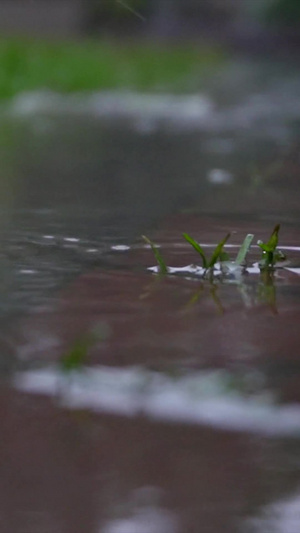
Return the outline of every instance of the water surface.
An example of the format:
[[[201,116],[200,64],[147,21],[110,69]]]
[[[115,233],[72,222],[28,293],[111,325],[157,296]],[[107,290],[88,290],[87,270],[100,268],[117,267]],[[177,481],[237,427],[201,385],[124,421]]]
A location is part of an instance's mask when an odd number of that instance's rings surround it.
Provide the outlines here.
[[[300,382],[299,343],[300,281],[298,185],[299,167],[299,79],[292,67],[241,65],[235,64],[196,94],[176,96],[105,94],[67,99],[54,95],[23,95],[3,113],[2,131],[1,196],[0,410],[2,427],[0,475],[0,532],[180,533],[185,532],[294,533],[300,529],[299,502],[300,472]],[[272,276],[261,276],[256,266],[244,275],[211,282],[191,274],[192,268],[162,279],[148,269],[156,263],[152,253],[140,236],[145,233],[158,244],[168,265],[179,269],[199,262],[199,258],[180,235],[186,230],[203,245],[208,254],[227,232],[232,232],[227,250],[233,259],[247,232],[266,240],[276,223],[281,223],[280,244],[291,262]],[[259,249],[253,245],[248,260],[250,268],[259,258]]]

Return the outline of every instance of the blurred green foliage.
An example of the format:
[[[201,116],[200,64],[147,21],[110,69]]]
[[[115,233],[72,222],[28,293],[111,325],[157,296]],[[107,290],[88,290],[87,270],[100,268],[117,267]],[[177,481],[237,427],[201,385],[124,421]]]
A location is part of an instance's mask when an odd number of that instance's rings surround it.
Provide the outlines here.
[[[165,46],[146,43],[131,43],[90,40],[75,42],[51,42],[26,39],[2,38],[0,42],[0,98],[9,98],[21,92],[42,89],[48,89],[64,93],[107,89],[144,90],[168,90],[185,91],[190,79],[200,78],[225,61],[225,57],[220,49],[213,47],[199,47],[191,45]]]

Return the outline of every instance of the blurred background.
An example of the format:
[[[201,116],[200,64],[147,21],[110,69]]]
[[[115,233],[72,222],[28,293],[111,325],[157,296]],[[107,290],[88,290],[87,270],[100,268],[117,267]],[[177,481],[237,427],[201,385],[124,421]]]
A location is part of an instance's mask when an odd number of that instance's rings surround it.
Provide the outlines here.
[[[300,10],[297,0],[117,0],[0,0],[0,94],[1,102],[0,151],[1,201],[4,207],[24,211],[32,220],[39,210],[54,209],[51,220],[73,216],[74,232],[86,229],[89,236],[98,222],[106,226],[120,217],[131,235],[161,215],[183,209],[197,209],[210,213],[235,212],[259,215],[281,212],[287,218],[298,214],[298,201],[294,193],[298,188],[300,116],[298,59]],[[41,225],[42,217],[38,213],[36,220]],[[93,222],[87,221],[93,209]]]
[[[258,2],[247,0],[159,0],[60,0],[49,1],[45,0],[1,0],[1,30],[6,34],[21,34],[55,38],[72,36],[84,38],[88,35],[117,38],[127,37],[158,38],[194,38],[198,39],[211,37],[217,40],[223,39],[229,42],[238,38],[248,40],[253,44],[259,34],[267,41],[267,35],[282,42],[287,39],[296,40],[299,33],[299,8],[297,0],[262,0]]]

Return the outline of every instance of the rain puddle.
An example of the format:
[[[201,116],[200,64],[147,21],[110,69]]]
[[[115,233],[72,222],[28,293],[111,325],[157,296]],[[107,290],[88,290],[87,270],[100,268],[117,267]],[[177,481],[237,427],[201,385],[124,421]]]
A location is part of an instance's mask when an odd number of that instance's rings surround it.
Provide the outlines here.
[[[0,447],[0,533],[45,533],[295,533],[300,531],[300,364],[299,359],[300,259],[299,204],[296,193],[299,176],[299,79],[293,68],[243,65],[236,62],[216,80],[189,95],[134,95],[130,93],[106,93],[66,98],[52,94],[22,95],[2,112],[2,131],[7,145],[0,147],[3,182],[1,192],[0,412],[2,435]],[[232,235],[224,247],[233,262],[247,233],[255,234],[245,268],[220,270],[204,279],[201,258],[182,236],[185,231],[200,242],[207,257],[228,232]],[[261,254],[256,240],[267,242],[274,226],[280,222],[279,247],[288,258],[273,274],[262,275],[258,265]],[[167,276],[159,276],[152,249],[141,237],[145,234],[157,245],[169,269]]]
[[[150,269],[154,262],[152,251],[141,239],[117,241],[112,236],[104,242],[50,233],[21,242],[20,234],[10,246],[15,248],[15,268],[38,280],[43,270],[51,290],[40,291],[40,299],[29,299],[32,289],[23,282],[22,289],[28,313],[18,313],[2,327],[2,383],[0,404],[3,433],[0,490],[3,504],[0,508],[1,526],[3,531],[39,531],[91,531],[109,533],[196,532],[200,531],[257,532],[273,531],[293,533],[293,524],[298,524],[297,506],[300,482],[300,367],[298,359],[298,321],[300,309],[299,243],[297,227],[291,224],[281,229],[280,248],[288,254],[289,263],[265,280],[256,266],[260,250],[253,244],[248,255],[248,272],[232,277],[216,277],[210,281],[199,276],[198,256],[180,236],[178,228],[186,229],[202,242],[208,254],[225,232],[231,231],[231,241],[225,247],[233,259],[247,231],[265,240],[270,232],[270,224],[238,218],[214,218],[185,214],[170,216],[152,236],[174,272],[162,278]]]

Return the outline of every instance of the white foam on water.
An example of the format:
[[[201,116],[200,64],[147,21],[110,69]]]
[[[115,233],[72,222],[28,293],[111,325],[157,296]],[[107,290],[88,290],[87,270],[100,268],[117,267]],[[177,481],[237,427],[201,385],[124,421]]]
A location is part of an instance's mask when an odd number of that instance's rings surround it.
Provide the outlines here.
[[[129,492],[122,502],[122,510],[118,507],[116,511],[110,519],[100,525],[99,533],[128,533],[176,533],[181,530],[179,518],[175,512],[165,508],[161,500],[164,499],[164,491],[155,486],[142,486]]]
[[[230,384],[230,375],[224,371],[198,371],[175,379],[167,375],[138,367],[119,368],[115,367],[95,366],[73,374],[72,379],[66,379],[65,375],[58,367],[22,372],[15,375],[13,382],[16,389],[30,393],[56,396],[59,389],[59,400],[63,406],[70,408],[85,408],[99,412],[111,413],[132,417],[141,414],[149,418],[177,423],[187,423],[202,426],[210,426],[221,429],[242,432],[247,432],[269,436],[291,436],[300,437],[300,405],[296,404],[279,405],[271,395],[261,394],[254,396],[246,396],[238,390],[233,390]]]
[[[67,114],[74,115],[89,115],[103,119],[128,121],[140,134],[147,134],[162,127],[167,127],[169,131],[198,130],[217,135],[215,150],[220,153],[232,150],[232,139],[236,137],[237,132],[251,132],[261,137],[270,138],[281,146],[285,146],[292,142],[290,129],[287,125],[300,117],[299,84],[295,84],[293,79],[284,77],[284,81],[273,83],[257,94],[247,88],[243,98],[236,103],[221,106],[206,94],[199,93],[180,95],[161,93],[146,94],[135,91],[118,90],[66,95],[57,94],[48,90],[23,93],[13,99],[8,109],[12,115],[24,117],[34,117],[38,130],[49,129],[49,115]],[[224,79],[220,80],[221,85],[226,84],[226,78],[233,67],[232,76],[238,80],[241,67],[240,63],[231,65]],[[210,148],[212,151],[212,140]]]
[[[225,273],[225,276],[231,275],[235,278],[240,280],[243,272],[243,267],[237,264],[233,261],[226,261],[222,263],[217,262],[214,266],[214,278],[222,277]],[[181,267],[167,267],[168,274],[183,274],[195,276],[202,277],[206,274],[207,270],[197,265],[191,264]],[[149,267],[146,269],[157,274],[161,271],[158,265],[152,267]]]
[[[259,267],[257,262],[256,264],[254,264],[246,269],[249,274],[260,274],[261,272],[260,268]]]
[[[156,94],[142,94],[137,92],[123,91],[103,91],[86,95],[61,95],[47,91],[24,93],[15,97],[10,105],[10,112],[17,116],[32,116],[47,113],[57,114],[61,112],[75,115],[82,114],[92,114],[94,117],[129,120],[139,133],[148,133],[163,125],[175,127],[182,129],[196,128],[200,125],[208,124],[211,115],[214,111],[214,105],[211,99],[204,95],[195,94],[191,95]]]
[[[298,275],[300,275],[300,269],[298,266],[297,268],[295,267],[296,268],[290,267],[285,267],[285,270],[287,270]]]
[[[67,242],[74,243],[80,242],[79,241],[79,239],[74,237],[65,237],[63,240]]]
[[[222,265],[222,269],[220,263],[216,263],[214,269],[214,277],[231,274],[236,278],[240,280],[243,275],[243,268],[239,265],[238,265],[233,261],[225,261]],[[201,277],[205,274],[205,269],[199,266],[191,264],[193,265],[187,265],[183,267],[167,267],[168,273],[171,274],[188,274]],[[260,268],[258,263],[255,263],[251,266],[247,266],[245,271],[249,274],[260,274],[261,272]],[[283,267],[282,270],[286,270],[298,275],[300,275],[300,267]],[[160,272],[159,266],[155,265],[157,266],[148,267],[147,270],[156,273]]]
[[[111,246],[111,249],[117,251],[126,251],[130,250],[130,246],[126,245],[115,245]]]
[[[263,507],[260,513],[255,517],[250,518],[246,520],[245,529],[247,533],[300,533],[300,492],[296,492],[296,493],[271,503]]]
[[[109,521],[104,525],[104,530],[101,525],[101,533],[176,533],[178,530],[178,526],[175,519],[175,516],[169,511],[149,506],[139,509],[133,511],[130,516],[116,519],[116,518]]]
[[[203,276],[205,273],[205,269],[199,266],[190,264],[192,265],[187,265],[183,267],[167,267],[167,270],[169,274],[187,274],[199,276]],[[148,270],[155,273],[159,273],[161,268],[157,265],[152,267],[148,267],[147,270]]]

